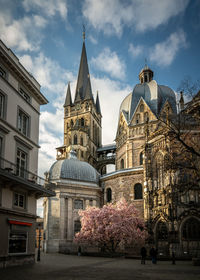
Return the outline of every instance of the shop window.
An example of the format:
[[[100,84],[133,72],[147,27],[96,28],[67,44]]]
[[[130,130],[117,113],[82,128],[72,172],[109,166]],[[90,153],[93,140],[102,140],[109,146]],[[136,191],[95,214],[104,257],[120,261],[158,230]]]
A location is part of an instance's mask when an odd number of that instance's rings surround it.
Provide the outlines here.
[[[112,200],[112,192],[111,188],[108,188],[106,191],[106,198],[107,202],[111,202]]]
[[[143,197],[142,190],[142,185],[140,183],[136,183],[138,184],[135,184],[134,189],[134,198],[135,200],[140,199],[144,198]]]
[[[74,209],[83,209],[83,200],[77,199],[75,200],[74,201]]]
[[[30,135],[29,134],[29,125],[30,121],[29,120],[29,116],[28,116],[21,110],[19,110],[18,113],[18,120],[17,127],[20,132],[26,136]]]
[[[9,254],[19,254],[26,253],[27,251],[27,232],[17,232],[11,231],[9,237]]]
[[[184,224],[182,234],[183,238],[187,240],[200,240],[200,221],[195,218],[191,218],[187,220]]]

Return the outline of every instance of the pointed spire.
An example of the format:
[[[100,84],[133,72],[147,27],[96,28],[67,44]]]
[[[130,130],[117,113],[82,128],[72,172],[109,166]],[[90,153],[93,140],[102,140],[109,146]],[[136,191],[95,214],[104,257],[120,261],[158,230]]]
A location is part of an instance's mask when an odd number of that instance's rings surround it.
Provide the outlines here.
[[[77,103],[81,101],[82,100],[80,94],[79,89],[77,93],[76,92],[76,97],[74,103]]]
[[[180,101],[179,99],[180,108],[181,112],[184,108],[184,100],[183,93],[181,90],[180,95]]]
[[[70,106],[72,105],[71,91],[70,87],[70,83],[68,83],[68,86],[66,96],[65,102],[63,107]]]
[[[84,100],[92,100],[94,104],[94,102],[93,96],[92,92],[90,79],[88,76],[87,86],[85,92]]]
[[[85,45],[85,41],[84,40],[83,43],[81,57],[79,69],[79,71],[77,83],[75,95],[75,102],[77,102],[78,94],[80,95],[81,100],[83,100],[85,96],[86,92],[86,88],[88,83],[88,79],[90,79],[89,72],[88,64],[87,59],[87,57]],[[83,39],[85,40],[85,35],[84,35]],[[84,32],[82,33],[85,34]]]
[[[100,102],[99,101],[98,90],[97,93],[96,102],[96,106],[97,114],[98,112],[101,116]]]

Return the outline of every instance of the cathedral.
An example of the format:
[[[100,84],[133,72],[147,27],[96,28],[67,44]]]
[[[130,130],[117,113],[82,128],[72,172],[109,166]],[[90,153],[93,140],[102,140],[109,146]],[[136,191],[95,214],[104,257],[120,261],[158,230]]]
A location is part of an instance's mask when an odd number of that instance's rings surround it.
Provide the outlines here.
[[[200,94],[196,95],[189,104],[184,104],[183,93],[177,106],[175,91],[166,86],[160,85],[153,79],[154,73],[146,64],[139,74],[139,82],[122,102],[119,109],[118,124],[116,135],[115,144],[103,146],[102,141],[101,111],[99,94],[94,101],[86,51],[85,40],[83,40],[82,50],[74,101],[72,100],[70,84],[68,86],[64,106],[64,145],[57,148],[57,157],[47,174],[45,186],[56,192],[56,197],[44,198],[44,230],[45,236],[44,247],[46,252],[57,252],[72,253],[78,250],[73,241],[74,235],[81,227],[78,211],[89,206],[101,207],[107,203],[115,202],[123,198],[136,206],[145,221],[149,235],[147,245],[156,247],[160,256],[168,256],[174,252],[178,256],[192,256],[200,254],[200,207],[199,148],[199,120]],[[115,171],[106,174],[106,164],[115,164]],[[192,166],[183,166],[184,162],[192,162]],[[93,249],[88,247],[88,251]]]

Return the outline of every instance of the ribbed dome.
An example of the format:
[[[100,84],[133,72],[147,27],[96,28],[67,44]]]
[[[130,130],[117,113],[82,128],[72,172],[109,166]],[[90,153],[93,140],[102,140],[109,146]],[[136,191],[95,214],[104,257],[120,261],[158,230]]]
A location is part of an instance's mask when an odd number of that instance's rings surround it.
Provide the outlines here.
[[[51,167],[49,171],[49,179],[51,180],[70,179],[80,181],[84,181],[89,182],[98,183],[99,181],[100,174],[96,171],[96,169],[86,162],[80,161],[71,153],[71,157],[69,159],[59,160],[54,163]]]
[[[160,85],[159,86],[155,80],[151,80],[151,81],[147,83],[137,84],[134,88],[132,92],[122,101],[120,108],[120,112],[125,112],[127,117],[127,121],[129,122],[131,120],[137,106],[137,105],[141,98],[143,98],[150,108],[155,115],[159,116],[160,113],[166,101],[168,101],[171,105],[174,113],[178,112],[177,111],[176,106],[176,101],[175,92],[170,88],[166,86]]]

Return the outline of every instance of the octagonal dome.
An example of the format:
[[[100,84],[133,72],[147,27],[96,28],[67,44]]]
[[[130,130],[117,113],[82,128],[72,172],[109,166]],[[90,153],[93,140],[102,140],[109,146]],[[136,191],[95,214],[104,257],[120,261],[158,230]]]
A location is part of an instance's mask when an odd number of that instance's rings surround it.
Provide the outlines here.
[[[68,179],[72,180],[90,182],[94,183],[98,183],[100,175],[95,168],[90,165],[89,163],[82,161],[78,160],[76,156],[74,151],[71,151],[70,154],[69,159],[64,159],[58,160],[54,162],[49,171],[49,180],[55,180]]]

